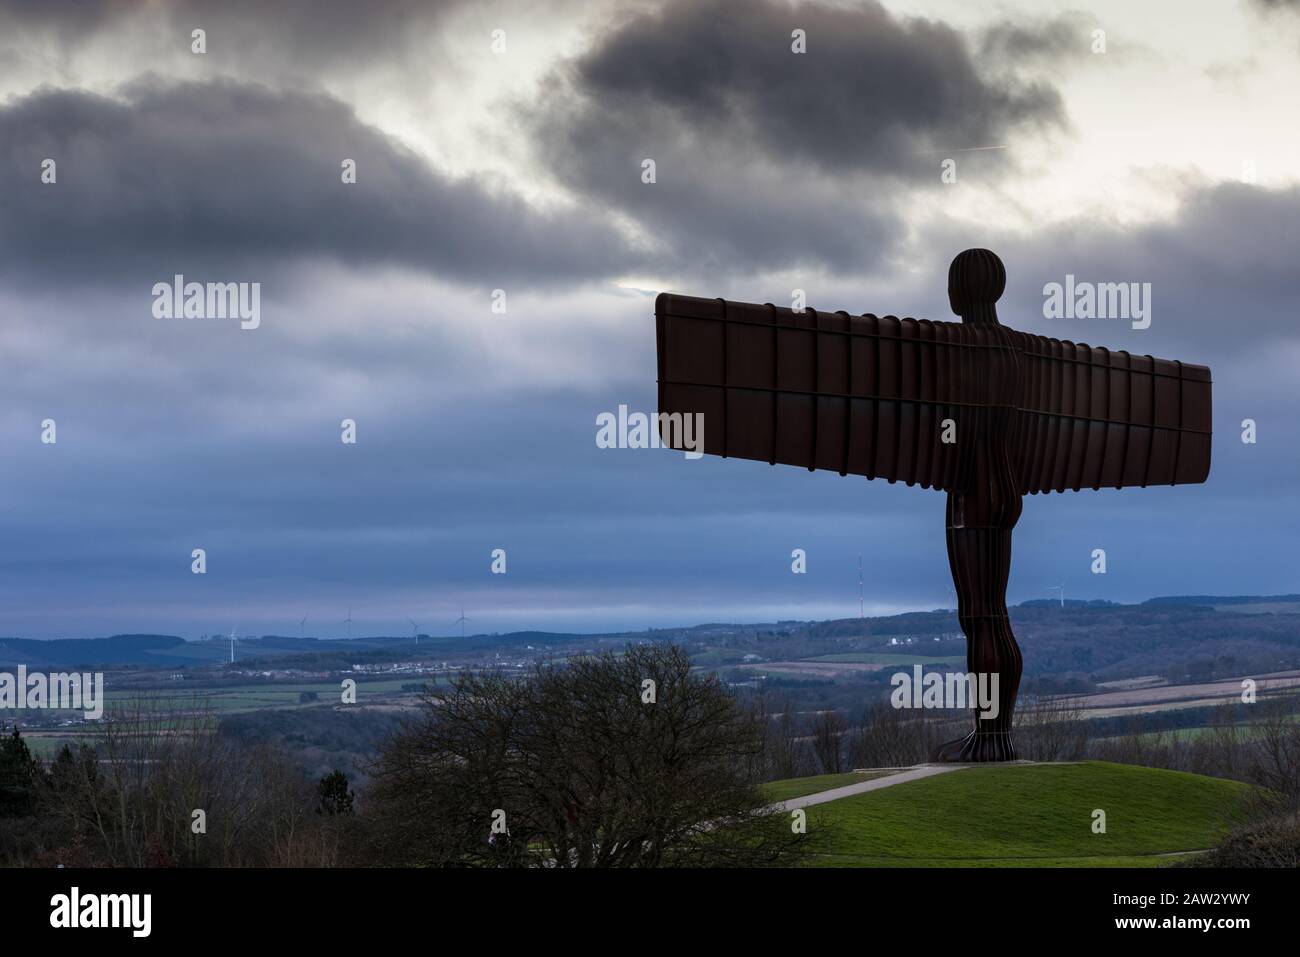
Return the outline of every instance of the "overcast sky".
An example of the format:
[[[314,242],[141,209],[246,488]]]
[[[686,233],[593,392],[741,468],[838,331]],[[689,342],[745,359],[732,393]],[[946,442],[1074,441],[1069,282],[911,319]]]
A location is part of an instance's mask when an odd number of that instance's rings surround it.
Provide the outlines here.
[[[1300,269],[1300,3],[1260,0],[783,3],[779,0],[461,2],[205,0],[61,4],[0,0],[0,636],[61,637],[123,632],[281,634],[345,635],[349,606],[358,634],[453,633],[463,605],[471,631],[610,629],[856,615],[860,552],[868,613],[952,606],[940,493],[751,462],[595,447],[596,415],[622,405],[652,412],[655,399],[653,296],[660,291],[783,303],[800,287],[814,308],[949,319],[944,280],[951,256],[974,244],[997,250],[1009,271],[1002,322],[1030,332],[1210,365],[1215,383],[1215,445],[1207,485],[1031,496],[1016,532],[1010,601],[1043,597],[1063,583],[1068,597],[1138,601],[1155,595],[1300,592],[1293,556],[1300,527]],[[1043,318],[1043,285],[1065,279],[1152,283],[1152,324]],[[198,282],[261,282],[260,323],[155,318],[153,285],[179,274]],[[808,574],[790,574],[791,549],[807,551]],[[1107,575],[1089,573],[1096,547],[1107,549]],[[1258,443],[1240,441],[1242,419],[1258,421]],[[191,574],[192,549],[206,549],[207,574]],[[492,549],[506,549],[507,574],[491,574]],[[357,443],[341,442],[341,420],[356,420]],[[642,183],[643,159],[656,160],[656,183]],[[791,52],[793,30],[805,31],[807,53]],[[356,183],[342,183],[343,160],[356,161]],[[941,181],[943,160],[955,160],[956,183]],[[57,443],[42,442],[44,420],[56,422]]]

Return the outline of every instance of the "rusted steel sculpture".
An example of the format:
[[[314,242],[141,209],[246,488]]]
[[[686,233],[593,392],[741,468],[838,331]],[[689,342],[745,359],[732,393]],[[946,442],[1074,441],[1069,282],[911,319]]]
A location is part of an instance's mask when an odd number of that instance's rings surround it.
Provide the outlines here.
[[[970,735],[939,748],[937,761],[1002,761],[1016,759],[1011,729],[1022,664],[1005,605],[1013,534],[1025,493],[1202,482],[1208,477],[1211,455],[1211,378],[1206,367],[1027,334],[999,324],[995,304],[1005,288],[1005,267],[991,251],[973,248],[957,255],[949,271],[949,300],[960,323],[832,313],[664,294],[656,302],[659,407],[662,437],[669,446],[682,447],[663,413],[702,413],[705,453],[898,481],[947,492],[947,548],[971,674],[998,674],[998,716],[980,720]]]

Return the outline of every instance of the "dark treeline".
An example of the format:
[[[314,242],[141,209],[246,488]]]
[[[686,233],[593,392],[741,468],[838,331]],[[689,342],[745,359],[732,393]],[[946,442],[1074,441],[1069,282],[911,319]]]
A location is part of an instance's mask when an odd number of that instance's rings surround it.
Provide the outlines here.
[[[311,777],[317,778],[336,769],[345,771],[358,788],[363,787],[375,756],[402,726],[401,714],[388,711],[352,710],[329,705],[308,708],[254,711],[224,715],[220,719],[217,732],[220,736],[241,746],[271,744],[282,750]]]
[[[16,727],[0,744],[0,863],[23,866],[209,867],[380,865],[443,866],[756,866],[796,862],[813,846],[762,792],[763,724],[712,676],[695,672],[684,649],[656,644],[534,668],[523,680],[516,674],[464,672],[450,682],[430,687],[418,716],[389,731],[369,768],[369,783],[359,794],[341,770],[312,779],[281,743],[219,732],[217,718],[197,704],[177,711],[174,698],[141,698],[106,715],[92,746],[65,747],[49,763],[34,759]]]
[[[331,866],[345,860],[348,800],[337,794],[337,778],[315,783],[280,748],[239,743],[216,734],[214,717],[199,706],[178,712],[170,703],[141,697],[106,717],[92,747],[65,745],[49,763],[34,759],[16,727],[0,742],[0,861],[9,866],[152,867]]]

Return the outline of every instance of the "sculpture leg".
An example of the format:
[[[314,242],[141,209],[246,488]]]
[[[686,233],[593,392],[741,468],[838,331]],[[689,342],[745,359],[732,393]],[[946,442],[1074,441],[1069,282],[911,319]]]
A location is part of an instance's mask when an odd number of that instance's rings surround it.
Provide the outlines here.
[[[1005,598],[1010,567],[1012,527],[962,527],[960,517],[955,525],[950,519],[947,537],[949,558],[958,600],[958,618],[967,639],[967,670],[976,675],[997,675],[997,715],[986,718],[975,712],[975,729],[964,738],[945,744],[936,752],[935,760],[980,762],[1016,760],[1011,733],[1013,715],[1022,669],[1022,658],[1010,625]],[[1010,522],[1019,516],[1016,508]]]

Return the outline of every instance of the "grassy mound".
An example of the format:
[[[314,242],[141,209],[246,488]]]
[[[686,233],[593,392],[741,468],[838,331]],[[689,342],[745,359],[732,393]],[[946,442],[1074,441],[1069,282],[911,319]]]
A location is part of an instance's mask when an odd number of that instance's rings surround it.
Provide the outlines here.
[[[1173,855],[1215,847],[1227,832],[1247,786],[1236,782],[1186,773],[1099,762],[1070,764],[973,766],[808,808],[809,832],[824,828],[826,839],[813,863],[820,866],[1156,866],[1173,862]],[[795,796],[797,781],[770,784],[784,797]],[[1105,833],[1093,833],[1095,810],[1105,811]],[[832,776],[831,787],[852,783]]]

